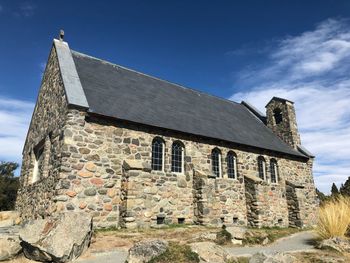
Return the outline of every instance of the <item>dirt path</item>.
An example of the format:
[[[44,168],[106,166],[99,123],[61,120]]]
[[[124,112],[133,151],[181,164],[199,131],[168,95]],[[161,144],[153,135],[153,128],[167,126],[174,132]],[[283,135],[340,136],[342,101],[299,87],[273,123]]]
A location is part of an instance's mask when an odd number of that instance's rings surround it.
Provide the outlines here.
[[[291,235],[291,236],[280,239],[273,243],[269,245],[265,246],[241,247],[230,248],[226,248],[226,251],[231,254],[237,256],[251,256],[256,253],[264,251],[265,253],[284,252],[308,251],[315,251],[314,247],[312,243],[313,239],[317,236],[314,232],[310,231],[306,231]]]

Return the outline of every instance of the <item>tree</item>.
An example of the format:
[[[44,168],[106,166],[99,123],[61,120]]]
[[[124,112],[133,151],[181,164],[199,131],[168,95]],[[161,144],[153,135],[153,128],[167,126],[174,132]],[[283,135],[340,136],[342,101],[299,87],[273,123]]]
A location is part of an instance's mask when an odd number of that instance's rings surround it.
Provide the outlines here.
[[[316,192],[317,196],[320,201],[320,203],[322,203],[327,200],[327,196],[316,188]]]
[[[331,196],[333,197],[337,197],[335,196],[339,195],[339,191],[336,185],[334,184],[336,183],[333,183],[331,189]]]
[[[342,186],[340,188],[340,193],[343,195],[350,196],[350,177],[348,177],[348,178],[344,184],[342,184]]]
[[[14,171],[18,168],[18,164],[13,162],[5,162],[1,161],[0,164],[0,211],[12,210],[14,209],[17,193],[18,188],[19,186],[19,182],[18,178],[14,176]]]

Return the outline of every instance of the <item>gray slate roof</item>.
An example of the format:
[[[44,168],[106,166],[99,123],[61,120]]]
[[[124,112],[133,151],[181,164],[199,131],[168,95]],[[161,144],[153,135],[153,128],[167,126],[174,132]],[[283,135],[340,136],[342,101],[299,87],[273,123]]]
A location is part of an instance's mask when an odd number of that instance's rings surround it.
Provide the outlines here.
[[[275,151],[301,157],[306,157],[285,143],[279,138],[247,109],[244,105],[216,97],[143,74],[105,61],[72,51],[73,58],[89,107],[88,111],[110,117],[187,133]]]

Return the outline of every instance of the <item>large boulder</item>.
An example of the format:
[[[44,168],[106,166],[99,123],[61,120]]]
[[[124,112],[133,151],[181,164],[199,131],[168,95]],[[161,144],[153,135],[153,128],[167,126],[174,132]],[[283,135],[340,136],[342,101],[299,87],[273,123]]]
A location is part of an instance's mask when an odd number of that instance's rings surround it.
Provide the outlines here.
[[[33,260],[45,262],[67,262],[79,257],[88,246],[89,246],[92,234],[92,217],[84,213],[79,213],[69,212],[61,214],[57,217],[52,219],[41,219],[28,222],[20,231],[21,246],[26,257]]]
[[[12,236],[4,236],[0,237],[0,261],[2,261],[10,259],[16,256],[21,250],[20,240],[19,240],[18,236],[14,236],[10,235]]]
[[[335,250],[339,252],[344,253],[342,252],[350,253],[350,242],[348,239],[340,237],[336,237],[332,238],[321,241],[319,245],[318,244],[318,248],[323,249],[330,249]]]
[[[300,262],[295,257],[289,254],[279,252],[271,254],[267,254],[263,252],[260,252],[255,254],[250,258],[249,263],[295,263]]]
[[[239,240],[243,240],[245,236],[246,231],[247,233],[247,229],[246,227],[234,226],[227,226],[226,228],[226,232],[227,231],[231,234],[232,238]]]
[[[128,257],[126,261],[129,263],[145,263],[149,261],[153,258],[163,253],[167,250],[168,244],[168,242],[163,240],[149,240],[147,241],[143,241],[136,243],[133,247],[129,249],[129,253]]]
[[[212,242],[198,242],[190,244],[192,251],[198,254],[200,258],[201,262],[219,263],[223,263],[230,259],[233,259],[222,247]]]

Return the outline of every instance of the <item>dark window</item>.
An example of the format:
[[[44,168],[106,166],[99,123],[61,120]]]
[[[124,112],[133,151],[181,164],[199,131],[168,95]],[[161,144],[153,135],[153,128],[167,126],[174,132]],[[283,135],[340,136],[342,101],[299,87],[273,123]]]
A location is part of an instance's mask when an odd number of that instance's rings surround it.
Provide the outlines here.
[[[277,183],[278,179],[278,170],[277,161],[274,159],[272,159],[270,163],[271,180],[271,183]]]
[[[163,216],[157,216],[157,224],[160,225],[165,223],[165,217]]]
[[[227,156],[227,168],[228,178],[237,178],[237,160],[235,153],[231,152],[229,152]]]
[[[258,157],[258,164],[259,178],[261,178],[263,180],[267,179],[266,178],[266,165],[265,160],[262,156]]]
[[[171,168],[172,172],[182,173],[183,171],[183,145],[179,142],[174,142],[172,146],[172,164]]]
[[[216,148],[212,151],[211,160],[212,158],[212,171],[214,176],[216,177],[220,177],[221,175],[221,155],[220,151]]]
[[[35,159],[34,162],[34,166],[32,178],[32,183],[39,181],[41,179],[44,172],[44,140],[38,144],[34,149],[34,155]]]
[[[152,143],[152,170],[161,171],[163,170],[163,166],[164,150],[164,144],[163,140],[159,138],[155,138]]]
[[[274,110],[274,115],[275,123],[278,124],[282,122],[282,112],[281,110],[277,108],[277,109]]]

